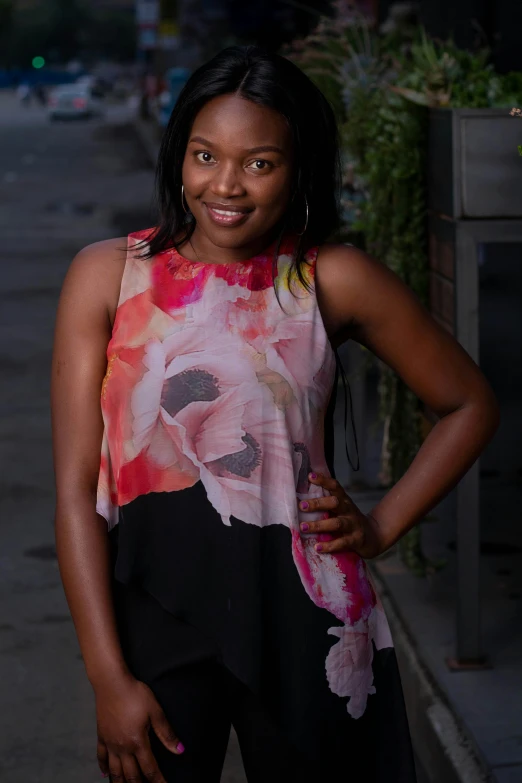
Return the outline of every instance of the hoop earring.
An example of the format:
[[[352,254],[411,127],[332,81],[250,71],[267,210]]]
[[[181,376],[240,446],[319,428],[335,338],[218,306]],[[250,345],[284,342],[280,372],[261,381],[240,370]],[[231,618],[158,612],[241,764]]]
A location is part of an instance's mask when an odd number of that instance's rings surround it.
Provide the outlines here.
[[[186,214],[190,214],[190,209],[186,209],[184,203],[184,187],[182,183],[181,190],[181,204]]]
[[[304,199],[305,197],[306,213],[306,218],[305,225],[302,231],[300,232],[296,232],[297,236],[302,236],[305,232],[307,228],[308,222],[309,212],[307,199],[305,194]]]

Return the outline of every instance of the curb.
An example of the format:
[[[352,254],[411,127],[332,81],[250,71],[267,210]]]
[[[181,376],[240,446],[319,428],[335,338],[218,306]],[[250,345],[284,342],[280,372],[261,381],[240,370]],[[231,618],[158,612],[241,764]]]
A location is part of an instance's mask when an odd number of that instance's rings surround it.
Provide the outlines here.
[[[376,567],[372,565],[370,569],[390,625],[398,660],[414,749],[431,783],[495,783],[495,777],[482,758],[477,747],[420,656],[414,640],[402,618],[391,594]]]

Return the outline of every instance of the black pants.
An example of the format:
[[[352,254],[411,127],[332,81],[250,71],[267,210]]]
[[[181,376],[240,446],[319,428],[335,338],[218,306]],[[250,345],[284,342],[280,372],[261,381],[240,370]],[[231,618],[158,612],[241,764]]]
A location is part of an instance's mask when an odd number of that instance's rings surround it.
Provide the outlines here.
[[[168,783],[219,783],[222,771],[232,724],[237,734],[248,783],[302,783],[335,780],[347,770],[327,769],[328,762],[319,765],[304,758],[273,722],[253,692],[215,658],[209,658],[204,639],[198,650],[198,638],[191,629],[176,621],[145,591],[113,581],[113,591],[120,638],[127,663],[135,676],[150,687],[175,732],[186,748],[181,756],[170,752],[151,730],[150,738],[153,752]],[[171,667],[168,651],[175,648],[178,663],[186,654],[187,663]],[[310,725],[310,744],[314,742],[314,727]]]
[[[151,735],[152,748],[161,770],[169,783],[220,783],[231,725],[236,729],[248,783],[284,783],[333,780],[323,767],[313,769],[283,737],[260,706],[252,692],[217,661],[190,665],[171,672],[148,684],[185,747],[185,752],[179,756],[169,752],[155,736]],[[313,727],[310,727],[310,742],[313,743]]]

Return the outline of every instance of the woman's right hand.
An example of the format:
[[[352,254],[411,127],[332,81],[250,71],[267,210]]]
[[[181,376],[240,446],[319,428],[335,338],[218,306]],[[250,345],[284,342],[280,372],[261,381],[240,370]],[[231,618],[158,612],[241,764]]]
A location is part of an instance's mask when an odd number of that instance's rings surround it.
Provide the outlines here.
[[[104,776],[110,775],[111,783],[137,783],[143,779],[157,783],[166,783],[151,749],[149,734],[150,727],[169,751],[179,755],[185,749],[174,732],[150,688],[130,675],[95,688],[98,739],[97,756],[101,771]]]

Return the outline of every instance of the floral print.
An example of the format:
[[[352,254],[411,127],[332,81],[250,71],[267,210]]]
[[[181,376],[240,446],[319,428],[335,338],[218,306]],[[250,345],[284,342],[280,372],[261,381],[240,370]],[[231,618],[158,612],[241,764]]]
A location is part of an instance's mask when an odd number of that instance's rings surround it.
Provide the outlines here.
[[[259,527],[276,524],[285,525],[291,533],[293,559],[306,593],[315,604],[327,610],[343,625],[334,625],[328,632],[337,638],[325,661],[326,677],[332,692],[348,699],[347,710],[355,719],[364,713],[368,695],[374,692],[372,667],[373,649],[392,646],[389,629],[363,560],[354,553],[319,554],[313,546],[318,537],[300,533],[299,522],[315,516],[298,511],[298,500],[323,494],[322,488],[309,484],[307,474],[312,469],[329,475],[323,447],[324,417],[335,375],[335,359],[313,291],[317,247],[307,251],[305,273],[312,292],[306,291],[294,271],[288,280],[295,236],[285,236],[274,268],[275,242],[267,251],[244,262],[212,265],[183,258],[174,248],[145,261],[138,255],[151,230],[131,233],[112,337],[107,349],[107,371],[102,385],[101,402],[104,425],[96,508],[111,528],[118,523],[118,508],[147,493],[176,491],[202,482],[208,498],[227,526],[231,517]],[[279,302],[274,291],[273,268],[277,275]]]

